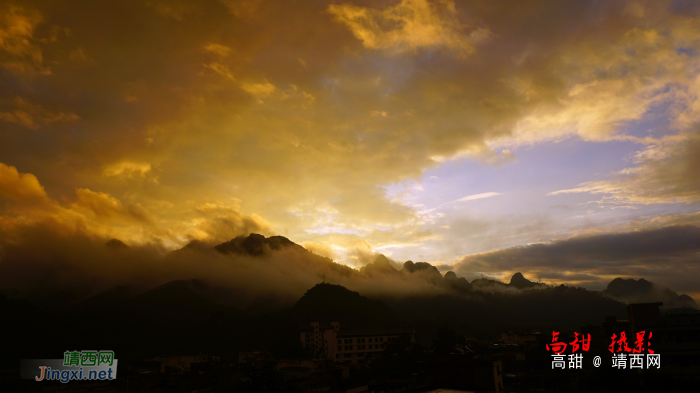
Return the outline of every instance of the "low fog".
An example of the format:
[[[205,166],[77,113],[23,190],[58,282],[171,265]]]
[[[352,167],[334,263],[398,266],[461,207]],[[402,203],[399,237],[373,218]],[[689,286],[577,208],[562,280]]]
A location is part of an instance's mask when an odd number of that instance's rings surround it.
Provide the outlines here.
[[[441,274],[435,266],[425,262],[395,262],[380,254],[366,254],[365,259],[370,262],[357,269],[337,263],[326,257],[318,255],[283,237],[252,234],[239,236],[228,242],[220,243],[195,240],[182,248],[172,251],[157,243],[142,245],[127,245],[119,240],[94,235],[79,229],[67,230],[65,226],[53,226],[46,221],[39,225],[24,225],[0,242],[0,290],[8,295],[26,299],[46,310],[58,312],[68,311],[85,299],[118,287],[126,287],[131,294],[138,294],[175,280],[194,280],[191,289],[217,303],[256,313],[276,310],[293,305],[308,289],[321,282],[340,285],[366,296],[392,302],[410,298],[451,296],[470,297],[478,292],[480,297],[497,293],[517,293],[525,290],[553,288],[517,273],[506,283],[483,276],[470,282],[451,271]],[[626,303],[641,301],[663,301],[673,307],[698,307],[691,298],[645,280],[624,280],[619,278],[612,281],[601,294]],[[463,273],[466,262],[456,265],[457,273]],[[539,248],[561,247],[561,242]],[[479,256],[494,259],[494,253]],[[516,249],[522,253],[530,248]]]
[[[47,228],[31,227],[14,236],[15,241],[2,243],[0,258],[0,288],[9,293],[26,298],[46,308],[60,309],[70,306],[83,299],[119,286],[130,286],[135,291],[144,291],[171,281],[196,279],[205,284],[198,289],[202,294],[216,298],[218,302],[244,309],[259,302],[273,303],[282,306],[294,304],[309,288],[323,281],[344,286],[366,296],[387,298],[426,294],[443,294],[451,292],[452,288],[430,281],[438,271],[416,271],[410,274],[379,272],[362,272],[314,254],[295,244],[275,250],[265,247],[262,255],[246,255],[238,253],[223,253],[215,249],[216,244],[194,241],[180,250],[170,251],[158,245],[126,245],[119,241],[87,235],[79,231],[59,233]]]

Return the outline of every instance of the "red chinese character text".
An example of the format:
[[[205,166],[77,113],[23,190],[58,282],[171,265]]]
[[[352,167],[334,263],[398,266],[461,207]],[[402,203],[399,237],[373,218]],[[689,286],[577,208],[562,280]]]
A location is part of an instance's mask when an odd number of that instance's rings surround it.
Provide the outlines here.
[[[637,338],[635,342],[635,346],[632,351],[634,353],[642,353],[644,350],[643,342],[645,333],[645,331],[641,331],[636,333]]]
[[[579,348],[579,344],[580,342],[580,346],[583,350],[584,351],[588,351],[590,347],[590,342],[591,338],[589,333],[587,338],[582,333],[581,335],[581,339],[580,341],[578,337],[579,335],[576,331],[575,334],[575,340],[568,344],[572,345],[572,353],[575,353]]]
[[[551,350],[557,354],[561,354],[566,349],[567,345],[566,343],[557,341],[558,339],[559,332],[553,332],[552,344],[547,344],[546,345],[547,350]]]
[[[609,349],[608,349],[611,353],[615,353],[614,347],[616,343],[616,340],[617,336],[614,332],[611,338],[611,344],[609,345]]]
[[[590,347],[591,339],[591,335],[589,334],[591,333],[587,334],[587,339],[584,335],[583,333],[581,336],[581,342],[582,350],[584,351],[588,351]]]
[[[626,335],[625,331],[621,332],[619,340],[617,341],[618,347],[617,352],[627,352],[631,352],[631,350],[628,346]]]

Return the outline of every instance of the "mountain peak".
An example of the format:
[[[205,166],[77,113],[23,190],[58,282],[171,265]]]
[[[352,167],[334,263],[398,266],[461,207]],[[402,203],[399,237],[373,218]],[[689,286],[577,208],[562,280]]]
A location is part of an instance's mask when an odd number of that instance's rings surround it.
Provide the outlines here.
[[[252,233],[247,236],[239,236],[227,242],[222,243],[214,247],[218,251],[225,254],[228,253],[232,253],[256,256],[262,256],[265,252],[266,249],[275,250],[279,250],[288,247],[302,247],[283,236],[273,236],[266,238],[262,235],[256,233]]]
[[[390,307],[380,300],[370,299],[339,285],[322,283],[316,285],[307,291],[297,302],[293,308],[295,313],[301,317],[304,322],[319,322],[324,323],[339,322],[346,327],[366,328],[387,327],[397,325],[401,323],[400,319]]]
[[[520,272],[518,272],[513,275],[509,284],[509,285],[519,289],[524,289],[533,287],[538,285],[538,284],[525,278]]]
[[[374,262],[366,265],[360,269],[361,273],[371,274],[378,273],[390,273],[388,274],[398,273],[398,271],[392,264],[383,254],[379,254]]]
[[[667,288],[655,284],[642,278],[637,280],[633,279],[624,279],[618,277],[611,281],[603,292],[614,299],[627,303],[654,302],[663,302],[665,307],[670,308],[697,308],[697,304],[690,296],[682,294],[681,295]]]
[[[378,266],[390,266],[393,268],[388,258],[382,254],[379,254],[373,263]]]
[[[458,279],[457,275],[453,272],[451,271],[445,272],[444,279],[449,281],[452,280],[456,280]]]
[[[127,249],[130,247],[121,241],[113,238],[106,242],[105,244],[109,249],[114,250]]]
[[[619,277],[610,282],[607,287],[607,293],[611,296],[616,298],[635,297],[639,297],[648,296],[653,291],[654,284],[642,278],[638,280],[632,279],[623,279]]]

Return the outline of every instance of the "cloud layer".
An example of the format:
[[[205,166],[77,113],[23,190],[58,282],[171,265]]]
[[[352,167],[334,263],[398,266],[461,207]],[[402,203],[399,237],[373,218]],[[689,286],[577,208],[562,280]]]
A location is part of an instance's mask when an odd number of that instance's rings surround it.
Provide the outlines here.
[[[388,248],[452,247],[458,237],[492,225],[502,230],[504,241],[484,241],[484,247],[499,248],[521,241],[561,237],[563,233],[546,233],[551,216],[533,218],[526,210],[521,216],[448,222],[425,206],[413,205],[387,191],[390,186],[420,182],[426,172],[463,158],[490,167],[517,165],[518,150],[549,143],[555,153],[561,141],[574,140],[601,144],[633,144],[637,152],[627,167],[580,182],[542,191],[536,197],[593,195],[602,206],[678,204],[696,207],[700,200],[697,176],[700,62],[700,10],[690,1],[520,1],[515,4],[491,1],[411,0],[277,2],[260,0],[74,2],[69,6],[47,0],[3,1],[0,10],[0,232],[10,235],[40,222],[57,231],[80,232],[89,237],[116,237],[129,244],[177,249],[194,239],[213,243],[251,232],[282,234],[349,265],[362,265],[366,255]],[[497,200],[505,197],[502,187],[479,188],[469,183],[453,201],[464,197]]]
[[[697,292],[696,278],[700,272],[700,227],[693,225],[673,225],[658,228],[624,232],[579,236],[547,243],[533,244],[466,256],[452,267],[458,274],[470,275],[474,272],[494,273],[500,276],[502,272],[515,271],[527,272],[529,276],[541,278],[545,282],[565,282],[603,289],[615,277],[651,277],[677,291]]]

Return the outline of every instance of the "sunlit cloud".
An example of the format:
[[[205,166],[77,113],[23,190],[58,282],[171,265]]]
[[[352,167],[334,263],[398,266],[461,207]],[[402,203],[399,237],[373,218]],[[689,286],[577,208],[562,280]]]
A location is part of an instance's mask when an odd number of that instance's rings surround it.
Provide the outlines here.
[[[362,41],[364,46],[371,49],[387,49],[396,51],[413,50],[432,47],[442,47],[452,50],[461,55],[468,54],[474,51],[474,44],[485,40],[491,35],[487,29],[473,29],[470,34],[465,32],[466,27],[462,25],[456,17],[456,11],[454,1],[432,2],[425,0],[402,0],[398,5],[381,10],[356,6],[351,4],[335,5],[329,6],[328,11],[341,23],[346,25],[358,39]]]
[[[1,7],[0,18],[0,166],[0,223],[7,232],[41,222],[54,229],[79,228],[92,235],[116,237],[130,244],[152,244],[175,250],[194,240],[214,242],[252,232],[282,235],[347,265],[361,266],[379,251],[391,251],[393,258],[453,263],[468,254],[578,235],[659,225],[672,217],[692,217],[700,208],[698,123],[700,119],[700,23],[691,3],[674,1],[603,3],[594,1],[516,2],[425,0],[320,2],[200,1],[64,5],[31,0]],[[579,149],[602,162],[584,167]],[[99,20],[120,20],[120,24],[98,24]]]

